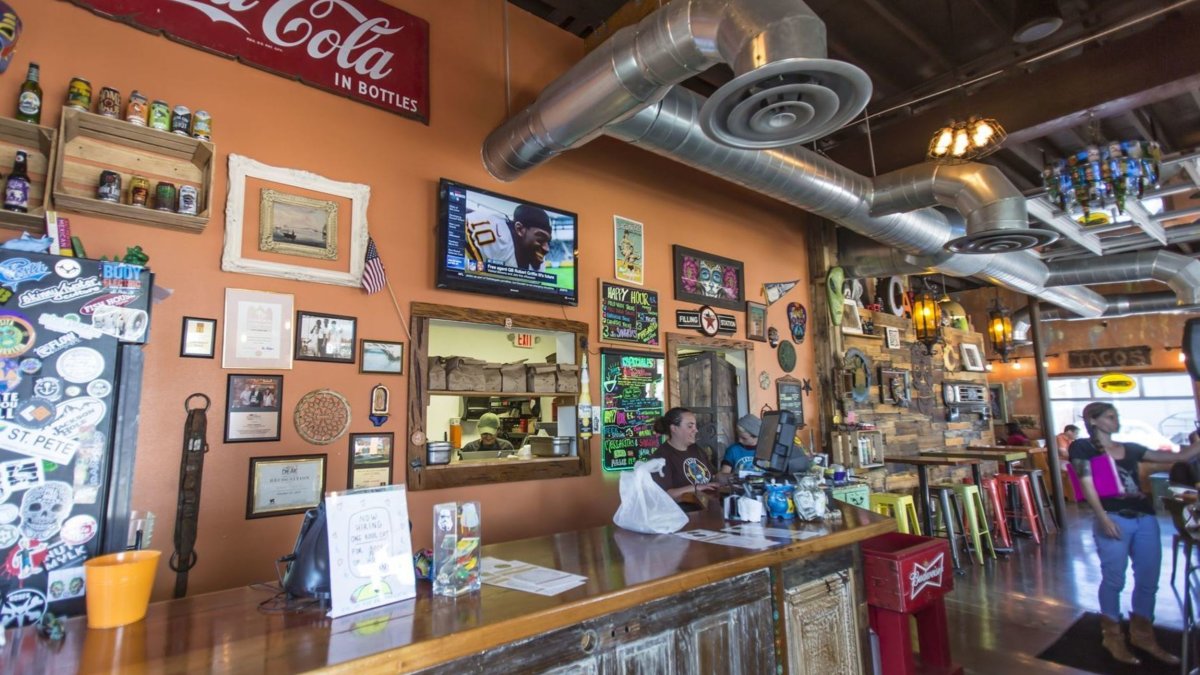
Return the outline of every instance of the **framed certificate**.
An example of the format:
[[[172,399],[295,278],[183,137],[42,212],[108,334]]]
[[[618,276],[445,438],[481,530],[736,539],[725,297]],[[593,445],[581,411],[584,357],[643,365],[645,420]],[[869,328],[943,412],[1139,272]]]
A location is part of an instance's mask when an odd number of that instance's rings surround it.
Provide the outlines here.
[[[228,443],[239,442],[280,441],[281,407],[283,380],[282,375],[256,374],[229,374],[227,380],[227,390],[224,441]]]
[[[293,357],[293,314],[294,300],[292,295],[240,289],[226,289],[222,367],[291,370]]]
[[[215,350],[215,331],[217,323],[216,319],[189,317],[184,316],[182,320],[180,357],[214,358]]]
[[[350,434],[347,489],[385,486],[390,484],[393,459],[394,433],[359,433],[361,434]]]
[[[319,505],[324,495],[327,463],[327,456],[323,454],[258,457],[250,457],[246,518],[250,519],[302,513]]]

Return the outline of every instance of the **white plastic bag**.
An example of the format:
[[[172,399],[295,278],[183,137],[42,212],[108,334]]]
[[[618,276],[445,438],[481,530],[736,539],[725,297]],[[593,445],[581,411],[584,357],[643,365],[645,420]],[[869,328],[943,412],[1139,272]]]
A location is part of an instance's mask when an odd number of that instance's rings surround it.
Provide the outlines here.
[[[614,523],[622,528],[642,533],[655,534],[674,533],[688,523],[688,517],[674,500],[652,478],[652,473],[662,474],[666,461],[660,458],[637,463],[632,471],[623,473],[620,478],[620,505],[614,516]]]

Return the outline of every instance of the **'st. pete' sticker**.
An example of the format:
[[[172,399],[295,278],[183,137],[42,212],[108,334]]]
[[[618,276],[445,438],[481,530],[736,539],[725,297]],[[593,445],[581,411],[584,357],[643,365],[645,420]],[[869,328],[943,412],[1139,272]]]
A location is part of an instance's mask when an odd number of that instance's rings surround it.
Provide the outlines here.
[[[24,428],[10,421],[0,420],[0,448],[31,457],[46,460],[59,465],[66,465],[70,463],[79,447],[78,441],[72,437],[59,436],[49,429],[37,430]]]
[[[53,377],[43,377],[37,379],[34,384],[34,395],[52,401],[56,401],[61,398],[62,392],[61,381]]]
[[[18,405],[17,420],[24,426],[35,429],[43,428],[55,419],[56,411],[54,403],[45,399],[34,397]]]
[[[59,276],[65,279],[73,279],[79,276],[83,268],[78,261],[71,259],[62,259],[55,264],[55,273]]]
[[[32,347],[36,339],[36,332],[32,324],[22,315],[12,312],[0,312],[0,357],[14,357],[22,355]]]
[[[97,522],[95,518],[89,515],[76,515],[66,520],[61,528],[60,535],[61,539],[69,545],[83,545],[92,539],[97,531]]]
[[[56,364],[57,373],[66,381],[79,384],[89,382],[101,376],[104,372],[105,362],[103,357],[97,350],[87,347],[76,347],[63,352],[58,358]]]
[[[15,292],[20,284],[31,281],[39,281],[50,274],[50,268],[42,262],[35,262],[25,258],[11,258],[0,263],[0,285],[5,287]]]
[[[112,392],[112,385],[108,380],[98,379],[89,383],[86,388],[89,396],[101,399],[106,397]]]

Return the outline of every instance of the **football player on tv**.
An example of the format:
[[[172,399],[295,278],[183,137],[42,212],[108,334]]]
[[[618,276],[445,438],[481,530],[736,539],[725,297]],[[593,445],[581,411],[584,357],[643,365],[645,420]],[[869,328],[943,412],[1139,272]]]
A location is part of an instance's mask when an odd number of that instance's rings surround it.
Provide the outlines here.
[[[541,208],[524,204],[516,207],[511,220],[494,211],[475,210],[466,215],[467,253],[469,258],[478,262],[478,269],[485,270],[484,263],[490,261],[496,264],[523,269],[540,270],[549,250],[552,232],[548,214]]]

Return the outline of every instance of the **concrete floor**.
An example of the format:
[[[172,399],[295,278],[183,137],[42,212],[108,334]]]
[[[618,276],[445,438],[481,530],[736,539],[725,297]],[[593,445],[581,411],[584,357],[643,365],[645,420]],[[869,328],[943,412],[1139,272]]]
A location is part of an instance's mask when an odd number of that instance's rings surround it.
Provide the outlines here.
[[[1015,552],[982,566],[967,562],[966,576],[956,576],[956,587],[947,597],[948,622],[950,626],[953,658],[969,672],[989,675],[1008,673],[1087,673],[1036,658],[1038,653],[1050,645],[1084,612],[1099,612],[1097,589],[1101,576],[1092,536],[1092,514],[1086,506],[1067,505],[1068,530],[1045,538],[1040,546],[1031,539],[1018,538]],[[1182,628],[1182,610],[1179,597],[1170,584],[1171,544],[1174,528],[1168,516],[1160,519],[1164,554],[1156,611],[1156,624],[1177,629]],[[1122,610],[1128,613],[1133,581],[1130,571],[1122,598]],[[1176,585],[1182,589],[1183,563],[1180,559]],[[1095,648],[1101,648],[1098,634]]]

